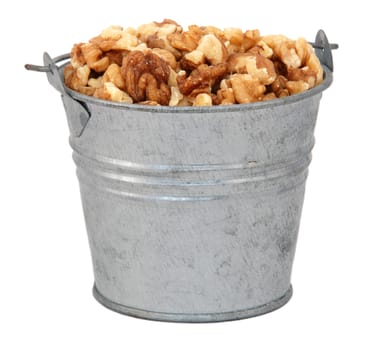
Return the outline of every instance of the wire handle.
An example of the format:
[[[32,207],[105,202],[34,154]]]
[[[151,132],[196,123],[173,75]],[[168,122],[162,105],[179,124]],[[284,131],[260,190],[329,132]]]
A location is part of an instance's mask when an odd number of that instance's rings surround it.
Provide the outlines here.
[[[25,69],[40,72],[50,72],[51,70],[50,66],[48,65],[42,66],[30,64],[25,64]],[[52,62],[56,64],[57,63],[67,60],[71,58],[71,56],[68,52],[68,54],[64,54],[56,57],[52,59]]]

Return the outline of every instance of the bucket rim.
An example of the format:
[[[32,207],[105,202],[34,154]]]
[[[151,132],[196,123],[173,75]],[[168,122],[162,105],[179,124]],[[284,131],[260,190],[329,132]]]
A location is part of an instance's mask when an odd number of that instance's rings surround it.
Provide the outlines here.
[[[272,100],[255,102],[244,104],[221,105],[207,106],[156,106],[115,102],[102,99],[80,93],[70,88],[63,84],[66,91],[73,99],[87,104],[91,104],[123,110],[140,111],[155,113],[163,113],[174,114],[181,113],[185,114],[200,113],[220,113],[242,111],[240,112],[254,110],[269,109],[274,107],[292,104],[311,97],[321,93],[331,85],[333,80],[333,73],[327,66],[322,65],[324,73],[324,78],[322,83],[304,92],[281,98],[277,98]],[[64,81],[63,71],[65,67],[70,62],[67,62],[58,68],[62,81]]]

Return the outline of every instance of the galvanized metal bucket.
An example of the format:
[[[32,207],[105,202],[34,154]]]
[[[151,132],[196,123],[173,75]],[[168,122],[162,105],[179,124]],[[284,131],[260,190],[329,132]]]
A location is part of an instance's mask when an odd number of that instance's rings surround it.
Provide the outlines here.
[[[267,313],[284,305],[292,295],[290,280],[309,164],[314,143],[314,131],[321,94],[332,82],[332,56],[324,32],[319,31],[315,47],[324,67],[325,77],[322,84],[304,93],[270,101],[243,105],[207,107],[163,107],[119,104],[89,97],[68,89],[63,83],[63,69],[55,64],[68,56],[61,56],[53,60],[45,53],[43,67],[28,66],[28,68],[46,71],[50,83],[61,93],[70,127],[70,141],[77,170],[95,277],[94,297],[105,306],[120,313],[148,319],[182,322],[209,322],[240,319]]]

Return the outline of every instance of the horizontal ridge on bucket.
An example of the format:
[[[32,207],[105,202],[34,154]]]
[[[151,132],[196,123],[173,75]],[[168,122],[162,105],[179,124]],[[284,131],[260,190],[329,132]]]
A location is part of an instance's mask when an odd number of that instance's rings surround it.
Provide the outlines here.
[[[173,200],[183,200],[216,199],[230,195],[236,195],[244,192],[248,195],[255,195],[259,192],[271,191],[280,192],[297,185],[305,180],[307,173],[307,168],[310,162],[310,153],[305,158],[289,163],[268,167],[252,167],[241,169],[225,170],[225,167],[215,167],[209,171],[207,167],[204,172],[195,170],[190,171],[186,170],[181,174],[176,170],[170,172],[166,166],[164,173],[160,171],[156,172],[136,170],[132,168],[129,172],[121,168],[111,169],[110,165],[107,169],[102,167],[103,163],[96,166],[96,162],[87,159],[75,151],[73,156],[78,168],[79,181],[94,187],[127,197],[134,198]]]

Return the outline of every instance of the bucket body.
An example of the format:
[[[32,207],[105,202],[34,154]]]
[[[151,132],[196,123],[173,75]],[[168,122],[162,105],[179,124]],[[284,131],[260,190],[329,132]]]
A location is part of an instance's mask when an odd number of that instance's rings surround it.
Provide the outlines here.
[[[265,313],[278,308],[288,301],[292,293],[290,281],[304,195],[305,185],[314,139],[314,131],[322,90],[330,84],[332,74],[326,69],[327,76],[324,84],[304,93],[283,99],[245,105],[206,107],[159,107],[119,104],[87,97],[67,89],[71,98],[82,103],[91,116],[80,134],[71,135],[70,140],[78,176],[95,277],[94,294],[97,300],[110,309],[133,316],[158,320],[182,322],[208,322],[240,319]]]

